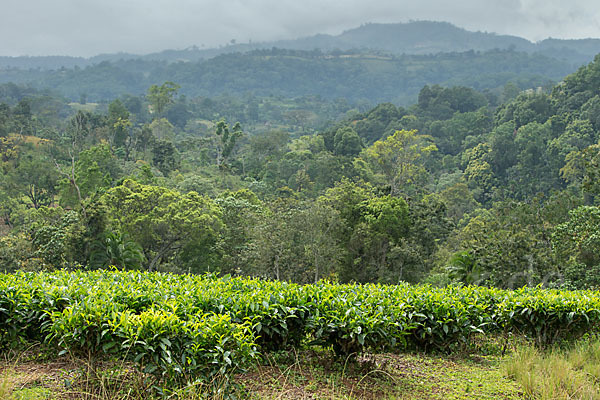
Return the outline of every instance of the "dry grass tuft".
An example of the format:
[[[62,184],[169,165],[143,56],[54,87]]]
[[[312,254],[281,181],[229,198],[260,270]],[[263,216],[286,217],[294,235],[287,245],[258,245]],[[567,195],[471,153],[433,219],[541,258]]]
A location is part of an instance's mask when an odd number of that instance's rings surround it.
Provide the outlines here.
[[[556,348],[545,352],[537,349],[532,345],[517,346],[512,356],[506,362],[504,366],[505,374],[520,385],[526,398],[547,400],[571,400],[575,399],[590,400],[600,400],[600,339],[595,338],[581,341],[566,349]]]

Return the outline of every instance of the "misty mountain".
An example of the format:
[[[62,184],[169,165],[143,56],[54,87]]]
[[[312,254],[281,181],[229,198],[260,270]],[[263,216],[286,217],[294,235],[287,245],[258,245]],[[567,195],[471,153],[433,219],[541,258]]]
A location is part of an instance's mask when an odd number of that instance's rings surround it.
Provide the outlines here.
[[[202,49],[195,46],[182,50],[170,50],[144,55],[125,53],[104,54],[89,58],[62,56],[30,57],[0,57],[0,68],[37,69],[82,68],[106,61],[114,61],[134,59],[174,62],[190,62],[209,59],[224,54],[276,48],[311,51],[317,49],[327,52],[335,51],[364,50],[377,51],[394,55],[421,55],[470,51],[487,51],[497,49],[510,49],[530,53],[538,53],[567,62],[575,67],[591,61],[596,54],[600,53],[600,39],[580,39],[574,40],[548,39],[535,43],[521,37],[483,32],[472,32],[445,22],[417,21],[413,22],[388,24],[370,23],[346,31],[338,35],[328,35],[322,34],[291,40],[251,43],[234,43],[218,48]]]

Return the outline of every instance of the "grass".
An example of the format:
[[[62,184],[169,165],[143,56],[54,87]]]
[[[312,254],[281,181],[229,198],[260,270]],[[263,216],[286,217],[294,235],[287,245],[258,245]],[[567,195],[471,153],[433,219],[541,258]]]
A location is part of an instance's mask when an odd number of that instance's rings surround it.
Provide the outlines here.
[[[32,388],[26,388],[14,391],[11,395],[11,399],[18,400],[39,400],[52,399],[53,395],[52,391],[46,388],[40,387],[36,387]]]
[[[98,369],[92,374],[87,361],[74,359],[66,356],[58,357],[54,354],[37,348],[30,348],[19,353],[13,352],[4,354],[4,359],[0,364],[0,400],[80,399],[99,400],[139,400],[147,398],[144,394],[148,391],[143,385],[143,376],[124,363],[106,362],[101,363]]]
[[[580,399],[591,400],[600,399],[600,338],[587,338],[574,344],[555,348],[543,352],[531,345],[518,346],[505,363],[504,368],[505,374],[521,386],[526,398],[535,399],[566,399]]]
[[[296,352],[282,352],[264,357],[261,363],[245,373],[236,376],[236,381],[239,385],[236,398],[256,400],[277,399],[319,399],[336,400],[359,399],[458,399],[487,398],[518,399],[520,391],[516,383],[503,377],[499,356],[474,357],[410,354],[400,355],[384,354],[359,356],[355,361],[335,359],[329,350],[319,349]],[[47,357],[43,352],[29,350],[16,356],[7,357],[0,364],[0,399],[14,400],[27,399],[35,400],[44,399],[128,400],[159,399],[144,376],[126,364],[106,361],[100,364],[94,379],[90,378],[89,369],[85,361],[64,357]],[[168,398],[186,400],[206,398],[197,387],[169,394]]]
[[[440,399],[448,400],[457,399],[572,399],[591,400],[600,399],[600,338],[589,338],[573,344],[542,351],[523,340],[511,338],[512,347],[505,356],[501,355],[502,339],[482,337],[475,342],[476,346],[449,354],[368,354],[359,356],[354,360],[336,359],[330,350],[321,348],[298,351],[280,352],[265,356],[260,364],[234,378],[239,387],[236,393],[238,399],[260,400],[317,399],[327,400],[372,399],[397,400]],[[85,361],[64,356],[60,357],[36,348],[4,355],[4,360],[0,362],[0,400],[58,400],[65,399],[110,400],[172,399],[191,400],[208,398],[199,387],[187,388],[162,397],[151,389],[152,382],[129,364],[105,360],[99,364],[98,368],[92,375]]]
[[[390,399],[406,400],[413,399],[519,399],[521,392],[516,383],[504,377],[500,367],[499,356],[473,357],[466,356],[452,357],[437,355],[409,354],[399,355],[385,354],[364,356],[352,363],[341,360],[332,363],[329,356],[312,352],[297,353],[294,359],[286,360],[270,360],[267,365],[259,367],[254,372],[239,376],[248,398],[256,400],[277,399]]]

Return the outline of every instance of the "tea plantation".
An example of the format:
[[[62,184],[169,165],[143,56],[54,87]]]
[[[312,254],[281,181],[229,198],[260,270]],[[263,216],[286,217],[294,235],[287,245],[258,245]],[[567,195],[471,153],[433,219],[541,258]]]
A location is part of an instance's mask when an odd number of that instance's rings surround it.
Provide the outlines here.
[[[411,350],[446,351],[468,343],[475,334],[519,334],[530,338],[541,346],[575,338],[598,327],[600,322],[600,293],[596,291],[564,291],[530,288],[511,291],[481,287],[445,287],[398,285],[345,285],[323,282],[313,285],[301,285],[257,279],[117,271],[70,272],[62,271],[50,273],[19,273],[0,275],[0,344],[5,348],[16,347],[25,343],[41,342],[57,351],[85,357],[91,362],[108,357],[132,362],[162,385],[179,386],[195,382],[208,384],[232,382],[234,374],[253,364],[263,355],[283,349],[317,346],[330,347],[340,356],[349,357],[365,352],[401,352]]]

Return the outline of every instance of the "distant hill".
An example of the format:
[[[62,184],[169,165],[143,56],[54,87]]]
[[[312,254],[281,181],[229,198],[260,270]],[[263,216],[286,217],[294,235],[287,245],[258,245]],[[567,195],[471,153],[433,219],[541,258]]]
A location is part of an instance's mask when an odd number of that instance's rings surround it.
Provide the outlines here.
[[[222,54],[276,48],[311,51],[317,49],[327,52],[334,51],[363,50],[378,51],[394,55],[419,55],[470,51],[487,51],[495,49],[509,49],[530,53],[538,53],[567,62],[576,67],[589,62],[600,52],[600,39],[563,40],[559,39],[547,39],[535,44],[521,37],[483,32],[472,32],[445,22],[415,21],[415,22],[386,24],[370,23],[344,32],[338,35],[329,35],[321,34],[293,40],[234,44],[218,48],[204,49],[193,47],[182,50],[167,50],[153,54],[139,55],[126,53],[104,54],[89,58],[59,56],[37,57],[0,57],[0,68],[37,69],[53,69],[83,67],[97,64],[103,61],[113,61],[135,59],[173,62],[206,60]]]
[[[0,82],[13,82],[41,89],[51,89],[75,101],[85,94],[89,102],[109,100],[127,93],[137,95],[144,94],[149,86],[171,80],[181,85],[181,93],[190,96],[217,96],[222,94],[293,97],[311,95],[318,95],[326,99],[344,98],[351,102],[365,101],[373,104],[388,101],[403,105],[414,104],[423,85],[440,84],[446,86],[462,85],[481,90],[489,89],[499,94],[507,82],[513,82],[522,89],[549,85],[575,70],[571,64],[541,55],[533,55],[512,50],[494,50],[483,52],[440,53],[435,55],[412,55],[392,56],[363,51],[330,52],[277,49],[268,49],[242,53],[223,54],[207,60],[191,62],[169,62],[144,59],[111,62],[107,61],[83,68],[78,67],[55,70],[0,70]]]
[[[472,32],[466,30],[445,22],[416,21],[416,22],[388,24],[370,23],[344,32],[337,36],[321,35],[300,39],[280,42],[276,42],[277,47],[307,49],[318,47],[325,50],[342,49],[340,50],[366,48],[388,52],[394,54],[433,54],[443,52],[461,52],[470,50],[481,51],[513,48],[520,51],[532,51],[532,43],[525,39],[514,36],[498,35],[492,33]]]

